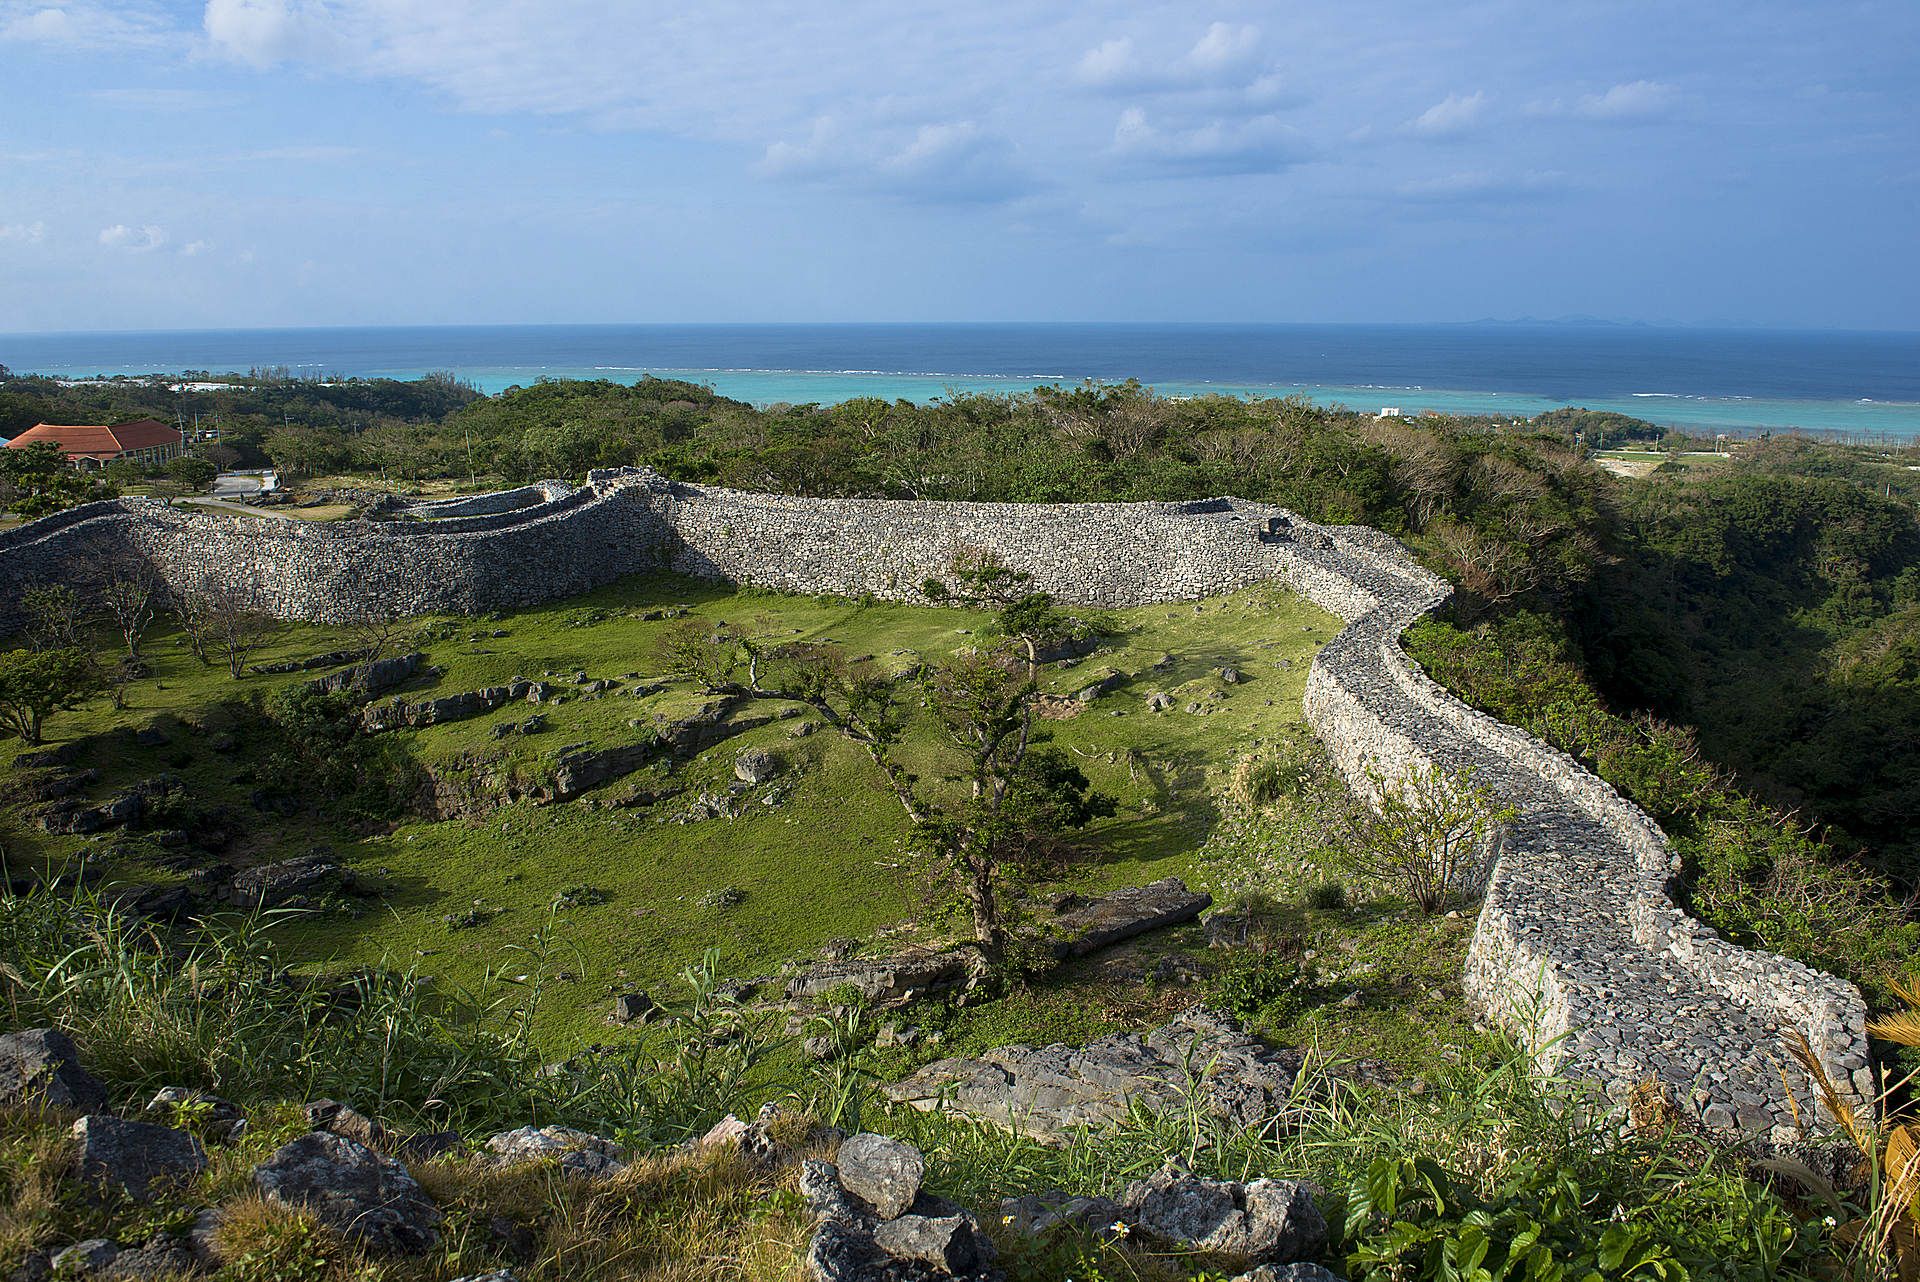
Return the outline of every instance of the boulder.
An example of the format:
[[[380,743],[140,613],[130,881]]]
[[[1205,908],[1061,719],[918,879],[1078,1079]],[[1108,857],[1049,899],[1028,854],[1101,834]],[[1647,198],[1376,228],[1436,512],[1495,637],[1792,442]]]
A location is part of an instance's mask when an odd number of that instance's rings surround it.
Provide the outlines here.
[[[156,727],[146,727],[135,732],[134,739],[136,746],[143,747],[156,747],[168,745],[172,742],[171,736]]]
[[[1155,929],[1193,920],[1214,902],[1208,893],[1189,891],[1179,878],[1166,878],[1141,887],[1129,887],[1109,893],[1055,919],[1054,925],[1066,934],[1052,945],[1055,953],[1063,959],[1080,956],[1104,946]]]
[[[107,1239],[95,1238],[76,1243],[54,1254],[49,1261],[53,1273],[58,1276],[87,1275],[104,1272],[120,1254],[119,1245]]]
[[[284,903],[296,895],[316,894],[353,888],[356,882],[351,871],[326,854],[311,854],[245,870],[234,875],[225,895],[228,902],[242,908],[273,907]]]
[[[973,1225],[968,1217],[958,1215],[939,1217],[905,1214],[876,1227],[873,1234],[874,1246],[896,1259],[924,1261],[953,1275],[962,1275],[971,1269],[979,1256]]]
[[[108,1106],[107,1086],[80,1067],[77,1050],[68,1036],[50,1027],[0,1035],[0,1105],[22,1105],[34,1111],[53,1109],[98,1113]]]
[[[357,665],[310,683],[316,691],[330,693],[345,692],[357,697],[365,698],[396,685],[414,676],[425,662],[426,655],[417,653]]]
[[[586,1178],[607,1178],[626,1170],[627,1151],[619,1145],[589,1133],[561,1126],[529,1126],[491,1136],[485,1144],[497,1164],[506,1165],[545,1159],[553,1159],[562,1171]]]
[[[1341,1282],[1340,1277],[1319,1264],[1308,1262],[1296,1262],[1282,1265],[1264,1264],[1230,1281],[1232,1282]]]
[[[1171,1160],[1152,1176],[1129,1185],[1122,1199],[1137,1228],[1183,1246],[1242,1257],[1258,1263],[1283,1264],[1317,1255],[1329,1241],[1329,1227],[1303,1183],[1261,1178],[1244,1184],[1195,1176]]]
[[[121,1194],[137,1202],[148,1202],[169,1187],[183,1185],[205,1170],[209,1160],[199,1140],[188,1132],[146,1122],[128,1121],[102,1113],[81,1118],[71,1130],[78,1147],[76,1163],[80,1179],[97,1198]]]
[[[654,752],[653,744],[630,744],[594,752],[580,751],[561,753],[554,774],[554,794],[557,799],[568,799],[610,780],[627,775],[647,764]]]
[[[735,759],[735,775],[739,781],[755,785],[768,782],[779,774],[783,764],[774,754],[763,749],[751,748],[741,752]]]
[[[378,1252],[423,1253],[438,1246],[443,1215],[399,1162],[355,1142],[324,1132],[315,1132],[290,1142],[253,1171],[256,1186],[264,1199],[311,1212],[322,1223]]]
[[[142,1247],[130,1250],[120,1250],[98,1275],[112,1279],[173,1279],[191,1273],[195,1266],[194,1257],[181,1239],[158,1233]]]
[[[924,1170],[924,1161],[920,1153],[908,1143],[871,1133],[861,1133],[850,1137],[841,1144],[835,1156],[840,1186],[858,1198],[881,1219],[893,1219],[909,1207],[918,1193]]]
[[[933,994],[965,990],[977,984],[983,976],[978,954],[969,952],[926,952],[867,958],[853,958],[819,964],[789,980],[785,994],[792,999],[815,999],[842,985],[851,985],[874,1004],[900,1003]]]
[[[1197,1006],[1147,1035],[1130,1032],[1110,1034],[1081,1047],[1012,1045],[991,1049],[981,1058],[947,1058],[927,1064],[907,1078],[880,1088],[889,1099],[927,1110],[945,1106],[1047,1140],[1072,1127],[1095,1127],[1125,1119],[1134,1103],[1156,1112],[1188,1104],[1189,1065],[1201,1071],[1202,1102],[1209,1113],[1239,1128],[1289,1120],[1304,1101],[1294,1100],[1295,1083],[1307,1057],[1301,1051],[1270,1048],[1246,1033],[1235,1020]],[[1393,1072],[1381,1064],[1343,1065],[1342,1075],[1373,1084],[1393,1082]]]

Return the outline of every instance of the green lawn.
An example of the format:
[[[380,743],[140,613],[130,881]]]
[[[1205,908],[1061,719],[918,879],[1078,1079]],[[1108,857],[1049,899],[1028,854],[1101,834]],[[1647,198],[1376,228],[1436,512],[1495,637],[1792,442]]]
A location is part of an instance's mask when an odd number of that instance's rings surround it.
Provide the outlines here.
[[[194,661],[170,626],[156,626],[145,643],[155,671],[129,689],[129,708],[116,713],[105,699],[50,720],[51,739],[99,735],[77,764],[100,770],[93,797],[169,768],[186,779],[201,806],[225,805],[246,830],[221,859],[242,866],[328,848],[386,891],[355,918],[338,913],[289,923],[278,932],[294,957],[328,970],[384,959],[437,975],[442,985],[486,999],[525,991],[489,987],[488,973],[568,975],[545,988],[538,1028],[555,1050],[603,1035],[609,987],[659,990],[708,947],[719,947],[730,974],[765,973],[835,937],[937,938],[958,928],[926,912],[920,876],[900,852],[906,819],[864,756],[831,731],[793,738],[800,717],[776,721],[672,767],[672,783],[721,791],[742,747],[773,748],[789,762],[787,774],[745,797],[742,817],[683,824],[661,821],[684,810],[685,797],[647,811],[599,804],[634,781],[619,780],[575,803],[504,806],[483,821],[406,822],[370,836],[323,814],[284,818],[249,808],[250,757],[271,748],[232,703],[308,677],[230,677]],[[1073,669],[1045,671],[1046,688],[1070,696],[1110,666],[1132,679],[1072,719],[1040,723],[1122,810],[1076,838],[1086,858],[1071,874],[1086,891],[1179,874],[1204,887],[1218,870],[1199,863],[1232,762],[1295,722],[1311,656],[1340,626],[1333,617],[1280,587],[1260,587],[1213,600],[1115,612],[1116,637]],[[978,640],[984,614],[747,593],[664,577],[630,579],[580,598],[488,619],[419,619],[417,644],[444,673],[401,691],[410,700],[530,678],[656,674],[653,650],[665,624],[632,616],[667,605],[771,637],[827,639],[892,662],[936,661]],[[651,738],[655,713],[673,719],[699,698],[680,682],[648,698],[573,699],[549,709],[546,733],[495,741],[491,726],[534,710],[512,708],[449,725],[396,733],[418,761],[439,772],[499,767],[508,755],[524,775],[550,768],[555,749],[589,742],[597,749]],[[8,854],[57,864],[92,853],[115,880],[166,881],[167,876],[118,855],[145,845],[38,833],[9,815]],[[348,644],[336,629],[293,626],[254,663],[318,654]],[[928,720],[916,720],[902,756],[926,777],[939,777],[954,759]],[[605,901],[557,912],[544,972],[529,952],[559,891],[584,884],[603,892]],[[1148,712],[1144,697],[1157,689],[1220,708],[1209,715]],[[169,746],[138,749],[127,732],[154,724],[174,737]],[[729,887],[744,894],[727,907],[702,906],[702,897]],[[476,907],[498,913],[473,928],[447,928]],[[241,740],[231,755],[211,751],[212,740],[236,732]],[[1216,670],[1234,664],[1246,679],[1228,686]]]

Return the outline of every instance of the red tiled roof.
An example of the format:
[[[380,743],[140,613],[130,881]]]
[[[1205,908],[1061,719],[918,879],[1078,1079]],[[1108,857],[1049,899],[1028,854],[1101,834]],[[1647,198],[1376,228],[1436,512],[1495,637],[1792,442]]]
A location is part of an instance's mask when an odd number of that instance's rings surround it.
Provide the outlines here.
[[[67,457],[90,457],[98,459],[110,459],[124,452],[181,443],[182,433],[151,418],[112,425],[70,425],[38,424],[8,443],[7,448],[22,448],[40,441],[53,441]]]

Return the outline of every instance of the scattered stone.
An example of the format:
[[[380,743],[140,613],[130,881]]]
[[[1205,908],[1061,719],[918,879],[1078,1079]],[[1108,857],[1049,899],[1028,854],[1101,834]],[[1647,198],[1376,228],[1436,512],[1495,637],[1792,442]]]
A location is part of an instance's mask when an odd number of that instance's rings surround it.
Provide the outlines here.
[[[306,1103],[303,1108],[308,1125],[316,1132],[324,1132],[371,1149],[384,1149],[391,1143],[392,1135],[385,1127],[361,1114],[346,1104],[330,1099],[323,1099]]]
[[[122,1193],[135,1202],[147,1202],[169,1187],[183,1185],[208,1167],[206,1151],[197,1138],[187,1132],[146,1122],[127,1121],[104,1113],[84,1117],[74,1124],[72,1133],[79,1146],[77,1161],[79,1176],[97,1198]]]
[[[1262,1178],[1245,1184],[1194,1176],[1171,1160],[1152,1176],[1129,1185],[1121,1201],[1132,1213],[1139,1228],[1180,1245],[1243,1257],[1257,1262],[1281,1264],[1317,1255],[1329,1241],[1329,1227],[1303,1183]]]
[[[1232,1282],[1341,1282],[1340,1277],[1319,1264],[1308,1262],[1296,1262],[1287,1264],[1265,1264],[1230,1281]]]
[[[1149,711],[1170,711],[1176,706],[1176,702],[1172,695],[1163,691],[1156,691],[1148,695],[1146,702]]]
[[[379,1252],[420,1253],[433,1249],[441,1239],[438,1229],[445,1217],[399,1162],[353,1141],[318,1130],[286,1145],[254,1170],[255,1185],[265,1199],[313,1213],[321,1222]]]
[[[92,1113],[102,1111],[108,1106],[107,1086],[80,1067],[77,1051],[67,1034],[45,1027],[0,1036],[0,1105],[22,1105],[34,1111],[57,1109]]]
[[[554,1160],[563,1172],[587,1178],[607,1178],[626,1169],[627,1151],[619,1145],[589,1133],[557,1125],[545,1127],[529,1126],[493,1135],[485,1143],[499,1164],[508,1165],[540,1160]]]
[[[636,992],[615,996],[613,1004],[612,1018],[616,1023],[648,1022],[660,1014],[660,1007],[644,992]]]
[[[1235,684],[1242,680],[1241,674],[1237,667],[1230,665],[1219,668],[1219,675],[1222,681],[1227,684]]]
[[[972,1268],[979,1254],[972,1224],[963,1216],[932,1217],[906,1214],[876,1227],[873,1236],[874,1244],[882,1251],[898,1259],[925,1261],[954,1275],[964,1274]]]
[[[1082,1233],[1097,1232],[1120,1222],[1123,1210],[1117,1202],[1105,1197],[1073,1196],[1057,1191],[1043,1194],[1032,1194],[1001,1200],[1002,1222],[1016,1235],[1026,1237],[1041,1236],[1063,1226]]]

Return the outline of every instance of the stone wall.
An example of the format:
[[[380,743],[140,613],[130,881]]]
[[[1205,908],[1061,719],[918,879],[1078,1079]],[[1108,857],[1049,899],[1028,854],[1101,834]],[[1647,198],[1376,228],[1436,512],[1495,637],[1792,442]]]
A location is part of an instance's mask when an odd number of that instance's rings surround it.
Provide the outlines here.
[[[1281,510],[1225,498],[1185,504],[1000,505],[807,500],[676,484],[643,469],[592,474],[580,490],[553,481],[493,495],[414,505],[397,521],[318,524],[186,512],[139,500],[89,505],[0,535],[0,626],[17,626],[19,592],[36,582],[69,580],[116,554],[144,556],[177,594],[241,589],[278,617],[342,619],[369,601],[403,612],[477,611],[567,597],[638,570],[657,569],[801,592],[921,602],[926,578],[947,578],[956,552],[991,552],[1066,605],[1117,607],[1195,598],[1278,578],[1348,624],[1314,661],[1304,707],[1346,777],[1363,791],[1416,767],[1469,768],[1517,811],[1485,873],[1484,902],[1466,963],[1466,991],[1479,1009],[1530,1040],[1542,1063],[1595,1080],[1617,1100],[1641,1080],[1654,1082],[1675,1106],[1711,1124],[1784,1138],[1820,1111],[1782,1042],[1796,1030],[1854,1100],[1870,1095],[1862,999],[1852,986],[1778,956],[1734,947],[1678,910],[1668,892],[1677,863],[1657,825],[1568,757],[1461,704],[1417,670],[1397,643],[1404,628],[1445,599],[1447,587],[1376,530],[1314,527]]]

